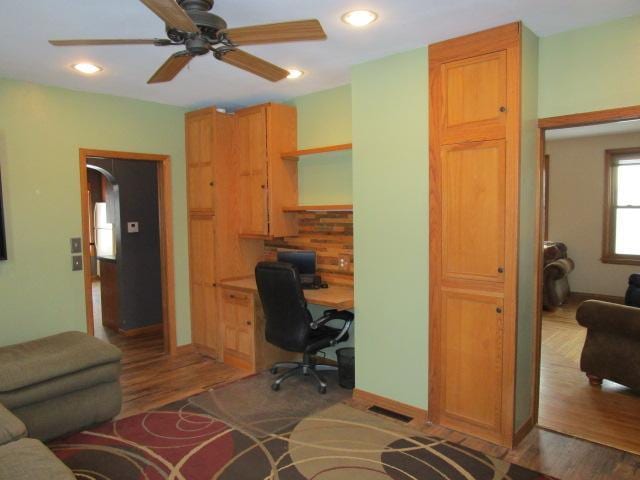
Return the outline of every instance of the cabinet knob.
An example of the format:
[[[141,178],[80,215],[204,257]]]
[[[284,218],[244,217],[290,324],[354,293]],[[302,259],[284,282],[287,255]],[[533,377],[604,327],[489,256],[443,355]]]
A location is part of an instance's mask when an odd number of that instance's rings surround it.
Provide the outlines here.
[[[499,110],[501,113],[505,113],[507,110],[508,109],[504,106],[501,106],[499,109]]]
[[[214,182],[212,180],[210,183],[209,181],[209,186],[213,187],[214,186]]]
[[[266,185],[261,185],[261,188],[264,189],[266,188]]]
[[[500,314],[501,312],[502,314],[502,308],[498,307],[496,308],[496,312]]]
[[[504,268],[502,267],[498,267],[497,271],[499,272],[497,273],[504,273]]]
[[[251,324],[251,321],[246,321],[246,324],[249,326],[251,326],[252,322]]]

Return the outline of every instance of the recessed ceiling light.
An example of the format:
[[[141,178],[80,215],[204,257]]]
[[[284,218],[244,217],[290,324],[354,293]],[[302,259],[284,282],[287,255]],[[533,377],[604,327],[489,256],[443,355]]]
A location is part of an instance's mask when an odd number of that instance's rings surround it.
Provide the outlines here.
[[[341,17],[344,22],[350,25],[357,27],[363,27],[368,25],[375,21],[378,17],[377,13],[369,10],[355,10],[346,13]]]
[[[72,65],[73,69],[84,74],[91,75],[99,72],[103,70],[103,68],[94,64],[88,63],[80,63]]]
[[[297,79],[303,76],[304,74],[304,72],[303,71],[298,69],[292,68],[293,69],[288,69],[289,75],[286,77],[289,79]]]

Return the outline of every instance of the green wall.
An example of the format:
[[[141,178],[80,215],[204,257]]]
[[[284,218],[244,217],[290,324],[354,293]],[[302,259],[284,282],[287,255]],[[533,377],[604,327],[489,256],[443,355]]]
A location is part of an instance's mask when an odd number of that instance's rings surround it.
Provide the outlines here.
[[[538,38],[525,26],[522,37],[522,124],[521,141],[519,209],[520,213],[519,228],[518,283],[517,334],[515,417],[515,425],[516,430],[532,416],[532,394],[534,370],[534,346],[533,342],[535,329],[534,307],[537,290],[535,270],[536,252],[538,248],[536,234],[536,187],[537,165],[538,73]]]
[[[348,143],[352,143],[351,86],[347,85],[295,98],[288,103],[297,107],[298,129],[298,147],[302,149]],[[352,189],[352,153],[348,151],[302,157],[299,161],[299,204],[349,204],[353,202]],[[334,347],[323,349],[329,359],[336,359],[335,349],[354,346],[355,331],[352,327],[349,340]],[[310,310],[314,318],[321,316],[326,306],[310,305]],[[341,327],[342,322],[338,321],[332,326]]]
[[[9,261],[0,262],[0,303],[2,310],[0,317],[0,344],[6,345],[66,330],[86,330],[83,281],[82,272],[72,272],[69,238],[81,235],[81,226],[78,155],[79,148],[87,148],[169,154],[172,160],[174,251],[176,278],[176,308],[178,344],[190,343],[188,287],[186,205],[183,109],[157,104],[103,95],[79,92],[4,79],[0,79],[0,164],[4,193]]]
[[[356,336],[356,388],[422,408],[427,407],[428,285],[428,107],[427,49],[422,48],[356,66],[352,70],[354,204]]]
[[[606,109],[640,104],[640,15],[593,26],[562,33],[540,39],[539,89],[539,116],[545,117]]]
[[[301,149],[348,143],[352,142],[351,85],[347,85],[295,98],[290,103],[298,108],[298,145]],[[352,204],[352,155],[350,151],[342,151],[329,154],[315,155],[302,158],[299,162],[299,204]]]

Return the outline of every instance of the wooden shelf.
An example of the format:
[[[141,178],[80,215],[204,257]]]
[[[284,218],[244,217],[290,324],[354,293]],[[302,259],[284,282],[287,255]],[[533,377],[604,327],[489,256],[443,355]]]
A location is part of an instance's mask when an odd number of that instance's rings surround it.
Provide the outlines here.
[[[353,204],[337,204],[335,205],[303,205],[283,207],[283,212],[296,212],[319,211],[353,211]]]
[[[277,237],[274,237],[273,235],[254,233],[244,233],[242,232],[238,234],[238,238],[247,239],[268,240],[272,240]]]
[[[332,152],[339,151],[352,150],[352,144],[350,143],[346,144],[335,145],[295,151],[291,152],[282,153],[281,158],[285,160],[299,160],[299,157],[309,155],[319,154]]]

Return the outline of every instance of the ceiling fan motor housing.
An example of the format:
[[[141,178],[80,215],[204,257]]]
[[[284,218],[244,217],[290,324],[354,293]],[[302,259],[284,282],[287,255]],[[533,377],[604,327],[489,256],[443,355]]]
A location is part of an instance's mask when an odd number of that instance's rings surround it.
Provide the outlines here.
[[[217,32],[227,28],[227,22],[221,17],[208,11],[213,7],[214,0],[178,0],[178,4],[184,9],[187,14],[200,29],[200,34],[186,33],[168,26],[166,31],[168,36],[173,42],[185,44],[189,52],[195,55],[201,55],[209,52],[208,44],[215,43],[217,39]]]

